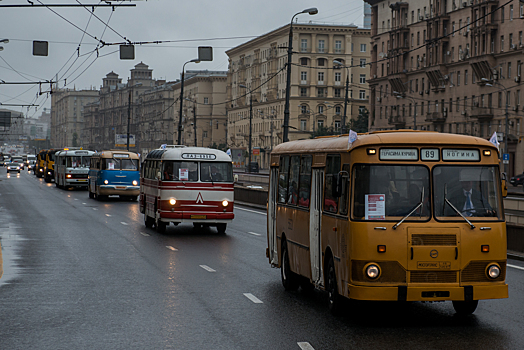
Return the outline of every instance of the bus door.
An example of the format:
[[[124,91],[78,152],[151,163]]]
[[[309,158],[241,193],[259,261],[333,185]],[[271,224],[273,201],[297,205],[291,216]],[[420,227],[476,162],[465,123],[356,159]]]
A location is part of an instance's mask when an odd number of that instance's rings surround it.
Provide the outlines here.
[[[323,286],[322,256],[321,239],[321,227],[323,190],[324,186],[323,182],[324,178],[324,170],[320,168],[313,168],[312,171],[311,192],[310,211],[310,224],[309,228],[310,238],[310,250],[311,272],[311,276],[312,280],[316,285]]]
[[[270,264],[278,267],[278,254],[277,247],[278,247],[276,231],[276,212],[278,197],[279,171],[279,167],[272,167],[270,174],[270,186],[268,196],[268,216],[267,214],[268,241]]]

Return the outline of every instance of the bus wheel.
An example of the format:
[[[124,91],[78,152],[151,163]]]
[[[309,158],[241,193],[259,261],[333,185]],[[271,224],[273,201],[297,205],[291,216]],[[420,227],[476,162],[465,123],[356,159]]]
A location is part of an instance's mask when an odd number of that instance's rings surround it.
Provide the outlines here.
[[[154,219],[145,214],[144,215],[144,222],[146,227],[148,228],[152,228],[154,224]]]
[[[227,225],[226,223],[220,223],[218,224],[217,225],[217,230],[219,234],[225,234]]]
[[[330,312],[334,315],[340,314],[341,304],[341,298],[338,293],[337,282],[334,263],[332,256],[328,262],[328,268],[327,266],[328,272],[327,288],[328,296],[328,305]]]
[[[454,308],[457,314],[462,315],[471,315],[476,309],[478,305],[478,300],[474,300],[470,301],[452,301],[453,305]]]
[[[295,273],[291,271],[289,263],[289,258],[287,248],[287,243],[283,240],[282,247],[282,256],[281,273],[281,277],[282,283],[286,291],[293,291],[298,289],[299,285],[298,279]]]
[[[158,233],[165,233],[166,231],[167,225],[168,224],[159,220],[156,223],[156,228]]]
[[[92,193],[88,188],[89,198],[93,199],[94,197],[94,193]]]

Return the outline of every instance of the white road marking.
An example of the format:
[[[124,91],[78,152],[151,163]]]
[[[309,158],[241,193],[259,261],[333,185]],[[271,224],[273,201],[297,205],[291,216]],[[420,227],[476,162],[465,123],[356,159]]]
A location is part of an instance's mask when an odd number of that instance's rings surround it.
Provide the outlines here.
[[[262,235],[254,232],[249,232],[247,233],[253,235],[257,236],[261,236]]]
[[[81,204],[86,205],[88,203],[83,203]]]
[[[314,350],[314,348],[307,342],[298,342],[297,345],[303,350]]]
[[[235,206],[235,209],[251,212],[263,215],[266,215],[267,217],[267,213],[263,212],[256,211],[243,208],[238,208],[240,207]]]
[[[165,247],[173,251],[177,251],[179,250],[171,246],[167,246]]]
[[[108,217],[111,217],[111,215],[109,214],[104,214]]]
[[[250,293],[244,293],[242,294],[253,302],[256,303],[263,303],[263,302],[252,294]]]
[[[140,232],[140,234],[146,237],[149,237],[150,235],[146,233],[142,232]]]
[[[125,222],[121,222],[122,225],[129,225]]]
[[[99,210],[96,208],[91,208],[94,210]]]
[[[524,267],[517,266],[515,265],[507,264],[508,267],[516,268],[517,269],[524,270]]]
[[[75,198],[74,200],[79,200]]]
[[[213,269],[206,265],[198,265],[202,268],[209,272],[215,272],[217,271]]]

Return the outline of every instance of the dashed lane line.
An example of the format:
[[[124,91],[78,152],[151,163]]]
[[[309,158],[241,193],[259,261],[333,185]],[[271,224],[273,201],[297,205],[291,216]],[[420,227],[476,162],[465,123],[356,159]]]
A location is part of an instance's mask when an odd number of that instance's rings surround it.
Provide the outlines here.
[[[314,350],[314,348],[307,342],[298,342],[297,345],[303,350]]]
[[[524,270],[524,267],[517,266],[515,265],[507,264],[508,267],[516,268],[517,269]]]
[[[179,250],[171,246],[167,246],[165,247],[173,251],[177,251]]]
[[[199,265],[200,267],[209,272],[216,272],[216,270],[215,270],[210,267],[206,265]]]
[[[261,234],[253,232],[246,232],[249,234],[257,236],[261,236]]]
[[[119,222],[123,225],[127,225],[125,226],[129,225],[125,222]]]
[[[146,233],[142,232],[140,232],[140,234],[146,237],[149,237],[150,235]]]
[[[108,217],[111,217],[113,215],[108,214],[104,214]]]
[[[267,213],[253,210],[242,208],[235,206],[235,209],[240,210],[251,212],[263,215],[266,215],[267,217]]]
[[[263,302],[252,294],[250,293],[243,293],[243,295],[249,299],[254,303],[260,304],[263,303]]]

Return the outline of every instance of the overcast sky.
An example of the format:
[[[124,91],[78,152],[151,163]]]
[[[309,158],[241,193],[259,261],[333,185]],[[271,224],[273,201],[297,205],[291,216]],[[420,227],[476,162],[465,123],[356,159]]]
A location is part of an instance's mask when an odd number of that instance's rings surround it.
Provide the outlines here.
[[[105,75],[113,70],[126,83],[131,69],[139,62],[143,62],[153,69],[153,79],[175,80],[179,78],[183,63],[197,57],[197,46],[213,46],[214,62],[192,63],[186,64],[186,70],[227,70],[227,59],[226,50],[287,24],[294,14],[310,7],[318,7],[319,13],[313,16],[306,14],[298,15],[299,22],[308,22],[345,25],[352,24],[363,26],[363,0],[264,0],[260,1],[222,0],[195,0],[189,1],[167,0],[130,1],[113,1],[114,4],[136,4],[136,7],[96,8],[94,15],[83,7],[69,8],[48,7],[20,8],[0,7],[0,39],[9,39],[9,43],[0,44],[4,49],[0,54],[0,79],[6,82],[34,82],[54,80],[58,74],[59,87],[82,89],[99,88]],[[23,112],[28,117],[38,117],[44,107],[50,108],[50,97],[47,93],[37,96],[39,91],[49,91],[49,84],[37,85],[16,85],[0,84],[0,104],[38,104],[40,107],[2,107]],[[174,41],[169,43],[135,46],[135,60],[119,60],[118,45],[99,47],[97,56],[96,50],[99,38],[107,43],[122,43],[124,37],[132,42],[159,41]],[[41,57],[32,55],[32,40],[49,41],[49,56]],[[99,4],[97,0],[31,0],[35,4]],[[0,5],[29,4],[26,0],[0,0]]]

